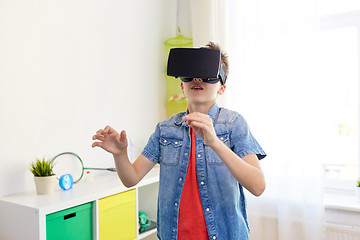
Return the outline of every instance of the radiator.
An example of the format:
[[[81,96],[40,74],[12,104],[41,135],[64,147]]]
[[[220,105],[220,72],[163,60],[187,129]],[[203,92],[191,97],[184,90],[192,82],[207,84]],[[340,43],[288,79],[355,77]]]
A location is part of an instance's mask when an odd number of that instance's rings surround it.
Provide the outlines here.
[[[326,224],[325,228],[326,238],[324,239],[329,240],[360,240],[360,229],[359,227],[349,226],[334,224]]]

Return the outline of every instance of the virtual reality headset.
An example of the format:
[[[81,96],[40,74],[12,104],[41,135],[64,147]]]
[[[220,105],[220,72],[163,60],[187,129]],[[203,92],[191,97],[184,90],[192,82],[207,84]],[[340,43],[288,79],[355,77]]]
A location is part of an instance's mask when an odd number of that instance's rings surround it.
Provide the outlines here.
[[[204,82],[215,83],[220,80],[223,85],[225,85],[226,79],[227,77],[222,67],[221,54],[220,50],[205,48],[174,48],[170,50],[168,59],[167,70],[167,76],[179,77],[183,82],[192,81],[193,78],[201,78]]]

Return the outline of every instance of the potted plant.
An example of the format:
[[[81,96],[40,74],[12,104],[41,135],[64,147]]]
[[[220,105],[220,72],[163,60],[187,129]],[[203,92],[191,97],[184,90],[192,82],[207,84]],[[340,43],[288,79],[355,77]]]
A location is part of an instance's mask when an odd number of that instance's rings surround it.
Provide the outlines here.
[[[55,185],[56,181],[56,177],[54,173],[53,172],[53,165],[51,160],[45,160],[45,157],[41,160],[37,158],[36,157],[36,161],[32,162],[30,168],[30,170],[34,176],[34,178],[37,194],[42,195],[46,194],[50,194],[54,192]]]
[[[358,202],[360,202],[360,176],[357,181],[356,190],[356,197]]]

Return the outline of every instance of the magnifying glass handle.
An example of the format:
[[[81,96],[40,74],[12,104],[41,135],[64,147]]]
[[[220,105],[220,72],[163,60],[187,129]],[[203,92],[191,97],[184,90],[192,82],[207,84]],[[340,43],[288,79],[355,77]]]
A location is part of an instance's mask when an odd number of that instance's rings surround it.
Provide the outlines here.
[[[116,169],[114,168],[85,168],[83,169],[92,170],[105,170],[109,171],[116,172]]]

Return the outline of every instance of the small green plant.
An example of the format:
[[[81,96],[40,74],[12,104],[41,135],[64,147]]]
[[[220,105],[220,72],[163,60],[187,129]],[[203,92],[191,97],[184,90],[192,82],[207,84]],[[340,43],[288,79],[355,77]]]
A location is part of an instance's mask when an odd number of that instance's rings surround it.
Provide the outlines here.
[[[357,183],[357,187],[360,187],[360,178],[358,178]]]
[[[36,157],[36,161],[32,162],[30,168],[30,170],[34,176],[39,177],[51,176],[54,175],[53,171],[53,167],[54,167],[51,160],[45,160],[45,157],[41,160],[37,158]]]

